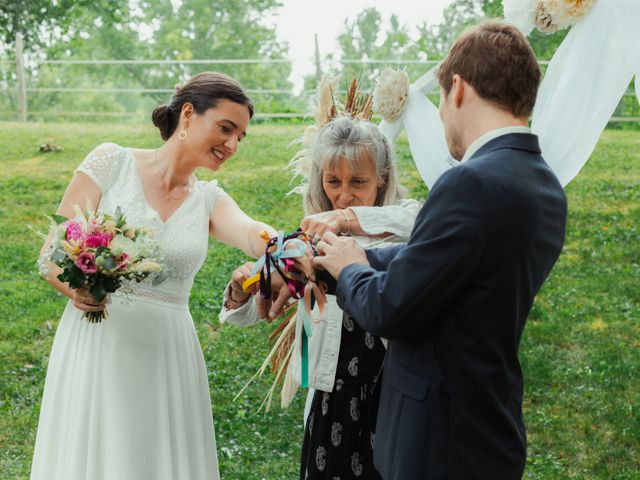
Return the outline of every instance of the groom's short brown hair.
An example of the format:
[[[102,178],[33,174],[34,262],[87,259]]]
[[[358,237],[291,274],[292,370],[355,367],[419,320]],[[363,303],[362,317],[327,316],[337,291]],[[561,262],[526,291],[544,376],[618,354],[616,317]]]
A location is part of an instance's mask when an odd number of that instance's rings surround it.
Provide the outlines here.
[[[490,21],[465,30],[455,42],[446,58],[441,64],[437,72],[437,79],[447,95],[451,90],[453,74],[458,74],[475,89],[479,96],[511,112],[516,117],[529,116],[533,110],[541,77],[541,72],[534,53],[528,41],[519,30],[507,23],[500,21]]]

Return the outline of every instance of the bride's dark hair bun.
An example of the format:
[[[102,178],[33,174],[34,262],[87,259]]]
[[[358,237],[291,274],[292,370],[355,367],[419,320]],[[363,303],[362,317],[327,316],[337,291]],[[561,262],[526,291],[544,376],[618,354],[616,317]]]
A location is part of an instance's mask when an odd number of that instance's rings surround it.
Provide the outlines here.
[[[160,131],[161,138],[164,140],[168,139],[175,128],[175,126],[171,127],[169,106],[165,105],[162,105],[154,109],[152,113],[152,122]]]
[[[160,134],[163,140],[168,140],[174,133],[178,126],[181,111],[184,104],[188,103],[192,104],[196,114],[202,114],[209,109],[216,107],[219,100],[226,99],[247,107],[251,118],[254,112],[253,103],[239,83],[227,75],[217,72],[204,72],[196,75],[183,84],[176,85],[176,91],[168,104],[157,107],[152,114],[153,124],[160,130]]]

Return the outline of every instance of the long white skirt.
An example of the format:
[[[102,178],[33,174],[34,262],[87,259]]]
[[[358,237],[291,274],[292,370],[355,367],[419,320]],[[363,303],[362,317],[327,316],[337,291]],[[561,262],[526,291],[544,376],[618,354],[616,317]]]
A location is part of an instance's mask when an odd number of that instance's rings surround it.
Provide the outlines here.
[[[89,324],[71,303],[67,305],[56,333],[49,362],[40,415],[31,475],[31,480],[210,480],[219,478],[214,430],[206,366],[188,306],[184,306],[135,298],[128,301],[114,295],[108,308],[109,317],[100,324]]]

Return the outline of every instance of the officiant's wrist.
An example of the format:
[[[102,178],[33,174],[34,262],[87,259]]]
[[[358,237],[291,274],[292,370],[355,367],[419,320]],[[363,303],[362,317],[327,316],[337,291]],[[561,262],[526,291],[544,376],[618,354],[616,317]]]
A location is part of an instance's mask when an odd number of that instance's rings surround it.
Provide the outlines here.
[[[348,209],[338,209],[339,214],[342,216],[342,219],[340,231],[342,233],[348,234],[348,235],[352,233],[352,222],[354,222],[353,216],[355,216],[353,211],[347,208]]]

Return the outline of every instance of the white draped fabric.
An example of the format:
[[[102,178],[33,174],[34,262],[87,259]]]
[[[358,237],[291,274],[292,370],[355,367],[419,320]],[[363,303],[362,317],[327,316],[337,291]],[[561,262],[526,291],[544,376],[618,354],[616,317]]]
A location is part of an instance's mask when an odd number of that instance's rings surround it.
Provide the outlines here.
[[[636,73],[636,94],[640,100],[640,0],[598,0],[590,13],[571,30],[553,57],[541,85],[532,119],[532,129],[539,137],[543,155],[564,186],[574,178],[590,157],[600,136],[626,89]],[[441,173],[455,163],[449,155],[443,128],[437,108],[424,96],[438,84],[433,77],[436,67],[425,74],[412,85],[407,106],[400,119],[392,124],[382,122],[380,128],[392,141],[404,127],[418,172],[430,189]]]
[[[532,129],[539,137],[543,155],[563,185],[568,184],[578,173],[585,164],[593,151],[601,134],[619,102],[640,67],[640,2],[636,0],[598,0],[587,16],[573,27],[554,55],[543,80],[532,117]]]
[[[409,98],[405,109],[400,119],[393,123],[381,122],[380,128],[390,141],[394,140],[404,127],[409,141],[410,150],[418,171],[429,190],[441,174],[456,163],[451,157],[447,145],[443,126],[438,110],[424,95],[430,91],[437,85],[434,74],[437,67],[428,72],[410,87]]]
[[[393,139],[399,132],[398,127],[404,127],[409,141],[409,145],[414,161],[421,176],[426,185],[431,188],[440,175],[454,164],[450,156],[445,137],[444,128],[437,109],[417,87],[411,86],[406,108],[400,120],[392,124],[383,122],[380,127],[387,137]]]

